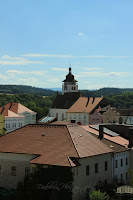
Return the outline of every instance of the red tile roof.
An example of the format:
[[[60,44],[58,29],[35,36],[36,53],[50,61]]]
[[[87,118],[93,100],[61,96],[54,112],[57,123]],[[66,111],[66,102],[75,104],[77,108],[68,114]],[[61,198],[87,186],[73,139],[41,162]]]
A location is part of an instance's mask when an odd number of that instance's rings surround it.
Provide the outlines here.
[[[104,134],[104,138],[115,143],[120,145],[126,148],[128,148],[129,141],[126,139],[120,136],[116,136],[112,137],[108,135]],[[94,129],[87,125],[86,126],[82,126],[85,130],[98,136],[99,135],[99,131]]]
[[[19,153],[35,155],[34,159],[30,161],[31,163],[42,164],[52,165],[69,166],[75,166],[75,165],[71,158],[80,158],[92,156],[107,153],[112,152],[112,150],[102,143],[101,144],[100,140],[89,134],[81,127],[77,125],[59,125],[51,124],[47,125],[37,124],[29,125],[0,137],[0,152]]]
[[[31,110],[19,103],[13,103],[11,102],[7,104],[2,107],[0,107],[0,113],[4,115],[5,116],[7,116],[7,111],[9,110],[17,114],[20,113],[27,112],[25,111],[30,112],[34,112]]]
[[[95,107],[99,105],[99,103],[105,98],[101,97],[87,97],[89,98],[85,97],[80,97],[67,111],[67,113],[76,113],[74,112],[83,113],[89,113],[93,111]]]

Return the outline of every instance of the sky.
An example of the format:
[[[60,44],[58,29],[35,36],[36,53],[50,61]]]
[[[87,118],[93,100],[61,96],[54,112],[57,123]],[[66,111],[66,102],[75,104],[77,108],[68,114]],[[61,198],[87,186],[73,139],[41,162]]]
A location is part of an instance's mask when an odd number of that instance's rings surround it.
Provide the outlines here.
[[[69,65],[71,64],[72,72],[75,76],[75,79],[78,81],[79,89],[99,89],[105,87],[133,88],[133,4],[133,0],[57,0],[0,0],[0,84],[28,85],[43,88],[61,88],[62,82],[68,72]]]

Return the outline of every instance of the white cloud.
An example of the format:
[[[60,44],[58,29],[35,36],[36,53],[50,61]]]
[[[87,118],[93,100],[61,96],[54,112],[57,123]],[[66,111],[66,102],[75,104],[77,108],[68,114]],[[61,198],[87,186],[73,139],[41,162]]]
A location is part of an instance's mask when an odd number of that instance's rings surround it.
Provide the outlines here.
[[[44,62],[36,61],[20,60],[21,61],[4,61],[0,60],[0,65],[22,65],[35,64],[44,64]]]
[[[5,55],[1,57],[2,59],[7,60],[12,60],[23,61],[27,61],[27,59],[22,57],[13,57],[6,55]]]
[[[85,68],[83,69],[93,71],[98,70],[103,70],[105,68],[98,68],[94,67],[96,68]]]
[[[32,85],[32,86],[36,85],[37,82],[39,85],[38,80],[39,79],[31,78],[26,78],[28,79],[20,78],[22,79],[18,79],[18,83],[21,83],[23,85]]]
[[[110,72],[106,74],[109,76],[128,76],[130,74],[127,72]]]
[[[67,72],[69,70],[65,68],[52,68],[52,70],[57,71],[63,71]]]
[[[79,32],[78,35],[81,36],[86,35],[83,33]]]
[[[5,75],[0,74],[0,80],[7,80],[9,78],[5,76],[3,76]]]
[[[5,72],[10,76],[14,76],[19,74],[24,75],[34,74],[33,75],[45,76],[50,77],[45,74],[47,72],[45,71],[25,71],[13,70],[9,70]]]
[[[49,57],[62,58],[71,58],[74,56],[70,55],[63,55],[49,54],[25,54],[22,56],[27,57]]]
[[[59,82],[61,81],[57,78],[50,78],[52,79],[47,79],[46,82],[56,82],[54,83]]]
[[[130,74],[127,72],[110,72],[108,73],[96,71],[91,71],[89,72],[81,72],[81,73],[74,76],[78,77],[104,77],[111,76],[109,77],[122,76],[127,76]]]
[[[79,57],[88,58],[108,58],[110,56],[98,55],[89,55],[87,56],[81,56]]]

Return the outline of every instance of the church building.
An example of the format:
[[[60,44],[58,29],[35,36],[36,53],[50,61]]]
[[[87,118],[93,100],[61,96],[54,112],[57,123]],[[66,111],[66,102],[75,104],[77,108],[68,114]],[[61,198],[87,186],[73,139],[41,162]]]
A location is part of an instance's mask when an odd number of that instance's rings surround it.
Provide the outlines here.
[[[78,91],[78,81],[76,81],[73,74],[72,75],[72,70],[70,66],[69,71],[70,72],[66,75],[66,79],[63,81],[62,86],[62,95],[58,94],[57,95],[49,111],[49,116],[51,116],[56,117],[58,121],[66,121],[66,114],[67,110],[83,95],[79,92]]]

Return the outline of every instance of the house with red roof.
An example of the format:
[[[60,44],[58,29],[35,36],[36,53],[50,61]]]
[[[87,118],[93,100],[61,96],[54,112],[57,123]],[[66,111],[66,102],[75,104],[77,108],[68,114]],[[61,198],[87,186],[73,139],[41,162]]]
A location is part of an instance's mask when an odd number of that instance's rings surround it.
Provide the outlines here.
[[[0,113],[3,117],[4,115],[4,127],[7,131],[8,132],[12,131],[16,129],[24,126],[28,124],[35,123],[36,121],[36,114],[35,112],[31,110],[19,103],[15,103],[11,102],[7,104],[2,107],[0,107]]]
[[[57,166],[70,168],[72,172],[74,181],[73,182],[73,200],[79,200],[87,196],[87,191],[92,188],[94,188],[102,184],[105,186],[112,183],[113,179],[113,172],[114,168],[113,161],[114,156],[113,156],[116,151],[125,153],[129,152],[127,148],[110,140],[110,144],[102,142],[100,138],[97,137],[93,134],[84,128],[76,124],[67,123],[63,122],[54,122],[48,125],[46,124],[35,124],[27,125],[21,128],[11,132],[1,137],[0,138],[0,186],[5,187],[12,188],[16,188],[19,181],[23,181],[24,177],[30,173],[34,173],[36,166],[48,167]],[[123,161],[123,165],[125,165],[124,160]]]

